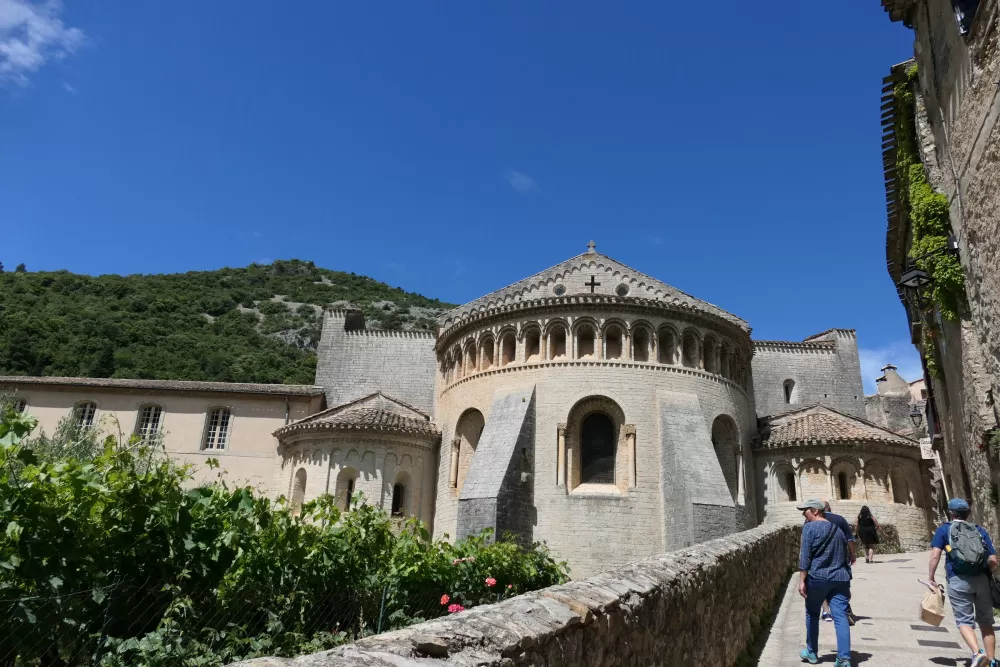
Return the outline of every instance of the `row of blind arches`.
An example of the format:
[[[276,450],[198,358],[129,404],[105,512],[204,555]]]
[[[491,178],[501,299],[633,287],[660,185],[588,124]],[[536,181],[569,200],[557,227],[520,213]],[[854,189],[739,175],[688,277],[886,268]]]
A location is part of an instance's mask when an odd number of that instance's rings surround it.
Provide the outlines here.
[[[742,352],[727,341],[710,334],[703,336],[693,328],[686,329],[682,334],[668,324],[655,330],[649,323],[638,322],[628,326],[625,322],[611,321],[602,327],[592,320],[580,320],[570,328],[563,321],[550,324],[544,330],[537,324],[525,325],[518,334],[512,326],[497,333],[484,332],[476,339],[469,339],[453,347],[442,359],[441,372],[447,384],[478,372],[517,363],[532,363],[569,359],[591,360],[595,359],[622,360],[683,366],[721,375],[745,387],[747,364]]]
[[[350,511],[352,500],[357,490],[357,483],[360,476],[359,472],[351,468],[343,468],[338,475],[334,496],[339,507],[344,511]],[[401,518],[409,514],[410,489],[411,485],[409,475],[404,472],[399,472],[392,487],[390,510],[391,517]],[[302,506],[305,502],[308,474],[306,468],[299,468],[296,472],[293,479],[291,499],[291,507],[293,514],[297,515],[301,513]]]

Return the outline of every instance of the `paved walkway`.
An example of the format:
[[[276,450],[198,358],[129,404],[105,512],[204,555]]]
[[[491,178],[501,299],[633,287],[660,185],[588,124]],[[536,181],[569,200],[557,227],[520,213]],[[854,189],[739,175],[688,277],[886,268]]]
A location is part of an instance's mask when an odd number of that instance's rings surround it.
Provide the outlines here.
[[[878,556],[875,564],[865,564],[863,559],[855,566],[852,587],[852,607],[859,620],[852,630],[852,665],[868,667],[918,667],[935,665],[952,667],[967,665],[970,653],[959,635],[951,613],[950,604],[946,599],[946,616],[940,627],[933,627],[919,620],[919,605],[926,588],[917,582],[918,578],[926,579],[929,552]],[[797,592],[798,572],[790,581],[782,605],[760,660],[760,667],[797,667],[803,664],[798,655],[805,642],[804,602]],[[820,664],[831,664],[835,661],[836,643],[833,623],[821,622],[819,649]],[[944,581],[943,564],[937,577],[940,582]]]

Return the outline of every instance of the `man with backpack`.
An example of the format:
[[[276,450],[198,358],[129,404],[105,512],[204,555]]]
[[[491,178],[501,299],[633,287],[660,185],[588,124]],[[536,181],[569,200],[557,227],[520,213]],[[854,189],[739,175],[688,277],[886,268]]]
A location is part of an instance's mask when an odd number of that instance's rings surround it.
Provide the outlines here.
[[[958,628],[964,640],[973,652],[970,667],[997,667],[998,663],[995,658],[995,642],[990,574],[998,565],[997,553],[989,536],[983,528],[968,522],[970,507],[964,499],[954,498],[948,502],[949,521],[938,528],[931,541],[932,550],[929,563],[929,583],[936,589],[935,575],[942,553],[946,554],[945,565],[947,581],[947,591]],[[981,631],[985,650],[979,648],[975,630],[977,623]]]

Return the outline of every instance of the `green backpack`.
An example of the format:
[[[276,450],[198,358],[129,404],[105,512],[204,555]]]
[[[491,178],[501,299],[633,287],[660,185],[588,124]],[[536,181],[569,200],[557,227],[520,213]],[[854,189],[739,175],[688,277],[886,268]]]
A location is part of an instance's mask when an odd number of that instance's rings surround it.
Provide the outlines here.
[[[984,540],[977,527],[965,521],[959,520],[954,520],[949,527],[947,556],[952,565],[953,571],[957,574],[969,575],[982,573],[986,570],[987,556],[987,549]]]

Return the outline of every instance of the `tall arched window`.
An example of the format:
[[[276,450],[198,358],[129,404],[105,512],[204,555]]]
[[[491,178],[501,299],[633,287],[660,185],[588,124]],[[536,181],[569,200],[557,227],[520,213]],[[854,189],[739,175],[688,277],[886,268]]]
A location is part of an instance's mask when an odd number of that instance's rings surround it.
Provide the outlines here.
[[[795,482],[795,476],[793,472],[787,472],[785,475],[785,488],[790,501],[797,501],[796,487]]]
[[[537,327],[533,327],[524,334],[525,346],[525,361],[537,361],[540,359],[541,347],[541,335],[540,331]]]
[[[400,483],[393,484],[393,489],[391,505],[391,515],[395,517],[400,517],[404,515],[405,511],[405,499],[406,489],[404,484]]]
[[[466,367],[465,374],[468,375],[475,373],[478,368],[478,356],[476,347],[474,343],[469,343],[466,347],[465,355],[466,361]]]
[[[693,331],[689,330],[683,334],[683,366],[690,368],[699,368],[701,354],[699,339]]]
[[[718,373],[718,370],[716,362],[716,354],[717,346],[714,338],[710,337],[706,337],[704,344],[704,369],[711,373]]]
[[[501,360],[500,365],[505,366],[515,361],[516,355],[516,340],[513,332],[505,334],[501,341]]]
[[[352,468],[347,467],[342,469],[338,474],[335,487],[335,496],[337,504],[346,511],[350,511],[352,498],[357,490],[358,471]]]
[[[795,396],[795,381],[791,379],[786,379],[783,384],[784,398],[786,404],[790,404],[794,402]]]
[[[586,358],[593,358],[595,355],[595,330],[590,324],[583,324],[578,327],[576,331],[576,336],[577,358],[581,359]]]
[[[307,478],[307,471],[303,468],[299,468],[295,474],[293,485],[291,504],[291,508],[293,515],[297,516],[301,513],[301,509],[304,502]]]
[[[621,359],[623,352],[623,333],[620,327],[616,325],[607,326],[605,333],[605,358],[610,359]]]
[[[839,472],[837,476],[840,495],[840,500],[849,500],[851,496],[851,488],[848,482],[847,475],[845,472]]]
[[[549,340],[549,354],[551,359],[555,359],[566,356],[567,350],[566,329],[561,325],[552,326],[548,336]]]
[[[616,441],[615,425],[611,418],[605,414],[596,411],[585,417],[582,422],[581,429],[581,483],[600,483],[611,484],[615,483],[615,467]]]
[[[134,432],[141,440],[146,441],[153,439],[160,433],[160,424],[162,413],[161,407],[157,405],[145,405],[140,409]]]
[[[670,328],[660,328],[658,336],[658,359],[659,363],[672,365],[676,363],[676,341],[674,333]]]
[[[491,336],[484,339],[481,345],[481,352],[480,357],[481,369],[485,370],[493,366],[494,362],[494,340]]]
[[[633,332],[632,341],[632,348],[633,346],[632,356],[635,361],[645,362],[649,361],[650,343],[651,338],[648,330],[644,327],[636,327]]]

